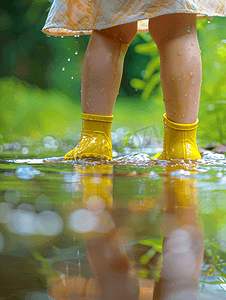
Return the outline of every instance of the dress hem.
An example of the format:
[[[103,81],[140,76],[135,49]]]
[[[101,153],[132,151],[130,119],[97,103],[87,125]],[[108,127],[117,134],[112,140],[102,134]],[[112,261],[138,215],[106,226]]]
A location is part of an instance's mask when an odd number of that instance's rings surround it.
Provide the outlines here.
[[[104,25],[100,28],[84,29],[76,30],[70,29],[52,24],[47,24],[43,27],[42,32],[46,34],[48,36],[56,36],[54,37],[63,36],[68,36],[87,35],[91,35],[93,29],[98,30],[104,29],[128,23],[130,22],[123,22],[113,26],[106,25],[105,27]],[[145,18],[146,19],[142,18],[136,20],[130,21],[133,22],[137,21],[138,22],[137,27],[137,33],[148,32],[148,20],[150,19]],[[226,17],[226,15],[210,15],[206,13],[207,14],[196,13],[185,11],[187,12],[177,12],[180,13],[187,13],[194,14],[198,15],[196,17],[197,19],[204,18],[222,17]],[[151,18],[160,16],[165,14],[159,14],[159,15],[151,17]]]

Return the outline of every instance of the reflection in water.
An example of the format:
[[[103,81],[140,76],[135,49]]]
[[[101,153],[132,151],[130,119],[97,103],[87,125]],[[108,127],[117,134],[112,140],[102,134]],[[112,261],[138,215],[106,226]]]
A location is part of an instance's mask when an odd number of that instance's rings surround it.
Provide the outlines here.
[[[203,258],[204,240],[202,228],[199,221],[199,214],[198,192],[196,186],[197,180],[188,176],[191,173],[180,167],[171,165],[166,167],[165,171],[171,176],[167,176],[164,185],[164,193],[163,197],[164,203],[164,219],[162,228],[163,240],[163,260],[161,277],[156,285],[154,295],[154,299],[197,299],[198,291],[198,280],[200,275]]]
[[[82,205],[69,213],[67,226],[73,232],[84,237],[86,253],[91,270],[86,273],[81,259],[79,250],[77,250],[77,274],[70,275],[68,270],[72,264],[66,264],[65,269],[60,281],[49,287],[48,292],[50,299],[91,299],[112,300],[129,299],[133,300],[156,299],[170,300],[177,299],[197,299],[198,287],[198,279],[200,275],[203,258],[203,252],[204,242],[202,228],[199,221],[199,208],[196,184],[197,180],[191,175],[195,173],[194,168],[188,170],[180,165],[169,165],[165,167],[165,176],[163,192],[163,215],[162,222],[158,226],[159,232],[163,237],[162,251],[160,245],[150,240],[143,244],[133,244],[133,238],[140,236],[135,232],[131,233],[128,229],[130,222],[140,216],[141,227],[152,213],[156,204],[154,199],[149,197],[142,197],[128,200],[125,208],[117,209],[113,199],[113,165],[96,165],[83,167],[75,167],[76,180],[74,182],[75,189],[78,189],[78,180],[82,185]],[[150,274],[150,269],[156,264],[156,271],[162,261],[162,268],[155,278],[156,284]],[[139,193],[145,195],[145,185],[139,184]],[[156,174],[147,172],[146,176],[153,179]],[[149,231],[152,236],[151,225],[149,221]],[[139,225],[134,231],[139,231]],[[126,244],[132,245],[129,249]],[[163,252],[163,262],[161,257]]]

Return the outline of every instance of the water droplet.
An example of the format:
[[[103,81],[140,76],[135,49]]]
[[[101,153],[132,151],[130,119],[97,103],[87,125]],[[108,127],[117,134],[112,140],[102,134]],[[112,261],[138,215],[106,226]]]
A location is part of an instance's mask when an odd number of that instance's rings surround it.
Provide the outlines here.
[[[94,109],[91,110],[94,112]]]
[[[194,46],[194,42],[191,42],[191,46]]]
[[[195,82],[192,82],[191,85],[194,86],[195,84]]]
[[[72,59],[68,58],[68,62],[69,61]]]
[[[192,92],[192,89],[190,89],[190,92]]]
[[[185,114],[182,114],[182,118],[186,117],[185,116]]]
[[[180,57],[182,55],[182,51],[179,51],[177,52]]]
[[[76,51],[75,54],[76,55],[79,53]]]
[[[194,59],[197,57],[195,56],[191,57]]]
[[[63,72],[65,69],[65,67],[63,67],[62,70]]]
[[[89,83],[86,83],[86,87],[89,87]]]
[[[70,50],[70,48],[67,49]]]
[[[198,65],[195,65],[195,69],[197,66]]]
[[[75,78],[73,77],[72,75],[71,79]]]
[[[172,82],[174,79],[174,77],[171,77]]]
[[[190,72],[190,76],[192,77],[193,76],[193,72]]]
[[[63,38],[63,36],[60,37]]]
[[[207,23],[210,23],[210,21],[207,21]]]
[[[189,25],[188,30],[188,32],[191,32],[191,27]]]
[[[88,102],[87,105],[88,108],[90,106]]]
[[[27,147],[23,147],[21,151],[23,155],[24,153],[24,155],[28,154],[29,150],[29,148]]]
[[[186,97],[187,97],[187,94],[183,95]]]
[[[181,81],[181,78],[177,79],[180,81]]]

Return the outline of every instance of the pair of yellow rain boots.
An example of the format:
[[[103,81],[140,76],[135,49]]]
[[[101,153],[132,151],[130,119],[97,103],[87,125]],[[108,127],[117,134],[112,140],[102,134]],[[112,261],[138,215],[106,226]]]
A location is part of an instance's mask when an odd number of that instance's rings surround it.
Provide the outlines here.
[[[64,160],[73,160],[77,158],[81,158],[90,157],[112,161],[112,153],[111,130],[111,124],[113,120],[113,116],[107,116],[87,114],[83,113],[82,116],[82,130],[79,145],[65,155]],[[164,135],[163,152],[155,155],[154,159],[160,159],[164,160],[175,159],[181,159],[190,160],[201,159],[196,140],[196,132],[198,124],[198,119],[195,123],[189,124],[181,124],[173,122],[167,118],[166,114],[163,115],[164,129]]]

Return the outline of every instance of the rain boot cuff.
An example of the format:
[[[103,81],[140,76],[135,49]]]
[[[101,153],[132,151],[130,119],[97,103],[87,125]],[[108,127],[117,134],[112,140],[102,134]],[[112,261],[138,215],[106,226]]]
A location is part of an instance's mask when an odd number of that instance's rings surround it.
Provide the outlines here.
[[[82,118],[83,120],[96,121],[103,122],[112,123],[114,116],[112,115],[113,116],[108,116],[98,115],[90,114],[82,113]]]
[[[182,124],[176,123],[168,119],[166,114],[164,114],[163,117],[163,121],[165,125],[173,129],[178,130],[193,130],[197,128],[198,126],[198,122],[199,122],[197,118],[197,121],[195,123],[189,124]]]

